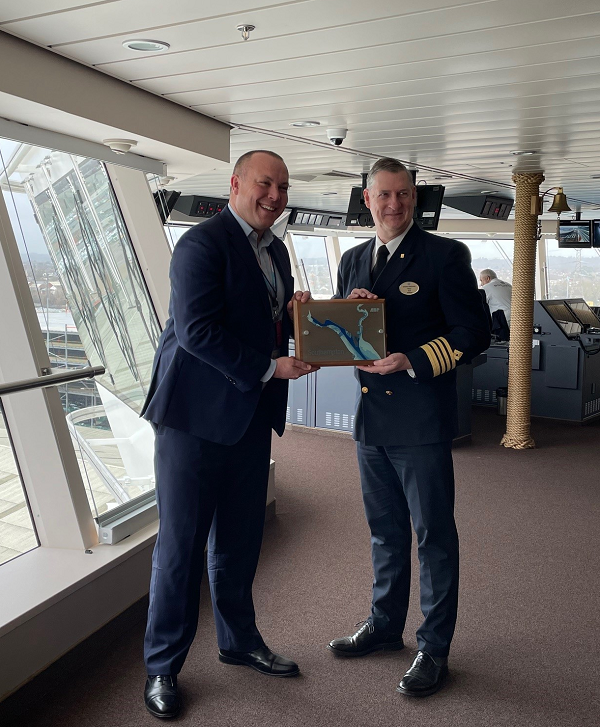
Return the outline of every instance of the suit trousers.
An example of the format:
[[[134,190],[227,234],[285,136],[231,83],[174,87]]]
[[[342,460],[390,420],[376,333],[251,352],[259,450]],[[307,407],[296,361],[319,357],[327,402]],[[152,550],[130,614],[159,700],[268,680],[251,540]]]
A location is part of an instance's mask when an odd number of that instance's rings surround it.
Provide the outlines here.
[[[153,555],[149,610],[144,649],[147,674],[175,675],[180,671],[196,633],[205,548],[208,540],[207,566],[219,648],[243,652],[253,651],[264,644],[256,625],[252,589],[262,541],[270,460],[271,438],[271,417],[266,397],[261,396],[256,412],[244,436],[236,445],[221,445],[163,425],[158,428],[155,447],[156,492],[159,515],[159,531]]]
[[[375,628],[394,633],[403,633],[409,603],[412,535],[411,518],[416,532],[420,567],[420,602],[424,620],[417,632],[418,648],[434,656],[447,657],[454,631],[457,613],[459,569],[458,537],[454,519],[454,476],[450,442],[413,446],[366,446],[357,441],[358,459],[365,512],[370,527],[374,576],[371,620]]]

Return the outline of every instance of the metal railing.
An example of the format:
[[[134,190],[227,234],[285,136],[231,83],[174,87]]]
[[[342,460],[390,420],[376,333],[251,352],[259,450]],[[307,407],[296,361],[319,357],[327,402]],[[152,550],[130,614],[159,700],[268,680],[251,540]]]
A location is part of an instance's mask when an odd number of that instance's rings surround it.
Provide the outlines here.
[[[92,378],[104,374],[106,370],[104,366],[96,366],[78,369],[68,370],[57,373],[49,373],[39,377],[17,381],[5,384],[0,384],[0,397],[7,395],[29,390],[41,388],[45,388],[88,378]]]

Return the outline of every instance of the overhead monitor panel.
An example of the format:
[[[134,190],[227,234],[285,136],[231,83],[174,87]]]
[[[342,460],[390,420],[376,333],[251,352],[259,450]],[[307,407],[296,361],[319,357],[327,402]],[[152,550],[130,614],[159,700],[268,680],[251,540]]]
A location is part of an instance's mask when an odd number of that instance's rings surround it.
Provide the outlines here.
[[[541,301],[542,305],[557,325],[558,325],[568,338],[575,338],[581,334],[582,330],[582,326],[564,300],[557,300],[555,301]]]
[[[592,246],[591,239],[591,223],[589,220],[585,221],[579,220],[560,221],[560,229],[558,245],[559,248],[588,248]]]

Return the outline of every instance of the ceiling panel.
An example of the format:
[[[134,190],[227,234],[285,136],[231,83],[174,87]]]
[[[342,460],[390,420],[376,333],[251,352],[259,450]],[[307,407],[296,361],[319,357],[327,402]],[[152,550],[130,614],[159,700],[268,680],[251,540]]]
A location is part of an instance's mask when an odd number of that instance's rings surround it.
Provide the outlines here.
[[[590,216],[600,204],[600,184],[590,177],[600,172],[600,7],[597,0],[548,0],[542,4],[517,0],[424,0],[420,3],[384,0],[234,0],[218,6],[205,0],[108,0],[95,2],[56,0],[0,1],[0,28],[182,104],[243,128],[231,130],[232,159],[252,148],[272,148],[287,160],[292,175],[316,175],[333,170],[358,174],[367,170],[376,156],[393,154],[420,167],[419,179],[444,182],[449,192],[473,193],[486,189],[508,190],[515,170],[544,169],[546,188],[560,183],[570,198],[586,200]],[[339,179],[303,181],[294,178],[290,198],[297,205],[343,211],[355,180]],[[172,188],[221,196],[227,193],[231,167],[191,176],[183,158],[174,156],[168,172],[177,178]],[[137,54],[122,47],[123,39],[143,37],[169,42],[170,50],[159,54]],[[349,135],[341,148],[327,144],[327,126],[347,126]],[[248,42],[243,42],[235,26],[243,21],[257,25]],[[320,121],[319,128],[293,129],[290,123],[305,119]],[[526,148],[538,152],[532,157],[517,157],[510,152]]]
[[[312,5],[320,8],[319,12],[306,14],[303,7],[281,7],[265,12],[265,25],[260,27],[258,13],[252,13],[252,18],[218,18],[206,21],[206,28],[194,30],[186,26],[165,28],[160,38],[172,44],[169,52],[141,58],[122,48],[121,43],[128,35],[61,47],[61,52],[89,63],[97,65],[121,77],[130,79],[145,78],[208,68],[220,68],[344,50],[394,44],[410,59],[410,44],[420,39],[456,36],[457,44],[467,32],[515,25],[513,13],[518,12],[522,23],[539,23],[542,18],[537,6],[520,0],[489,0],[442,10],[404,15],[397,9],[394,17],[388,17],[389,9],[382,19],[368,13],[368,6],[355,0],[343,2],[331,26],[321,24],[321,17],[335,0],[312,0]],[[564,3],[559,0],[549,0],[544,6],[543,19],[561,18],[565,16]],[[252,21],[257,27],[250,42],[244,43],[235,29],[236,22]],[[586,13],[598,13],[597,4],[588,0],[574,0],[570,16]],[[352,9],[361,9],[356,22],[345,22]],[[297,10],[299,17],[297,24],[289,24],[289,14]],[[191,35],[187,43],[178,39],[179,33]]]

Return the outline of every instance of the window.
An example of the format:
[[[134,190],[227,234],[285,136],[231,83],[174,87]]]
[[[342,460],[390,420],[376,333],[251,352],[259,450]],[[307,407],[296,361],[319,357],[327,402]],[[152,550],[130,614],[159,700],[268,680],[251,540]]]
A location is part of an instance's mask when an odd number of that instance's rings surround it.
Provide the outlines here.
[[[600,249],[594,248],[576,249],[558,248],[558,240],[551,238],[545,238],[549,299],[574,298],[582,298],[592,306],[600,306]]]
[[[194,225],[188,224],[180,224],[168,223],[164,225],[165,233],[170,246],[171,250],[173,250],[176,244],[183,234]]]
[[[61,386],[59,391],[93,513],[97,515],[154,489],[153,454],[153,435],[150,425],[138,417],[150,382],[152,364],[160,331],[133,249],[104,165],[98,161],[27,145],[4,145],[3,192],[43,335],[53,368],[78,368],[88,365],[103,365],[107,372],[93,382],[79,382]]]
[[[480,270],[487,269],[493,269],[499,279],[512,284],[513,264],[514,240],[506,240],[484,239],[477,240],[469,239],[460,240],[467,245],[471,251],[472,261],[472,267],[479,281]]]
[[[338,237],[340,251],[340,255],[342,255],[347,251],[352,248],[372,238],[370,237],[362,237],[342,236]]]
[[[37,539],[25,494],[20,478],[3,412],[0,405],[0,564],[34,548],[38,546]]]
[[[292,240],[298,264],[307,285],[314,299],[327,299],[333,296],[333,286],[324,237],[316,236],[304,236],[292,233]]]

